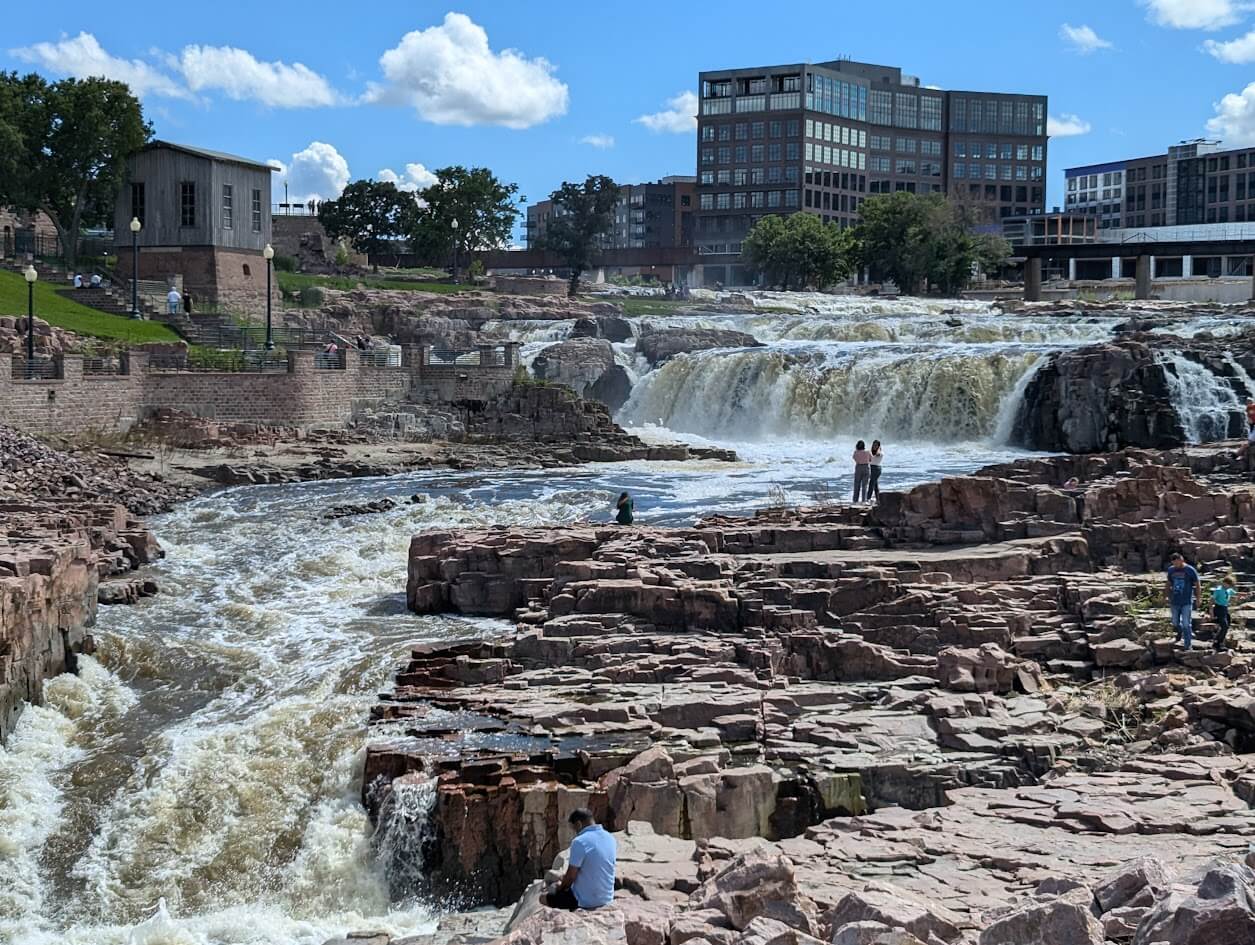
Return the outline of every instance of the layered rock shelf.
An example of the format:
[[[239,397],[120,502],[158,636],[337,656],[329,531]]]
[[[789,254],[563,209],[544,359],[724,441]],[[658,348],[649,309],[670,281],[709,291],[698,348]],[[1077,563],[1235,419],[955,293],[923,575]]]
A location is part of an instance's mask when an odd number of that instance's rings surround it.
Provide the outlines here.
[[[44,679],[74,668],[77,654],[93,650],[90,632],[98,603],[124,603],[157,591],[152,582],[134,580],[129,573],[160,556],[162,550],[146,527],[133,517],[124,500],[138,511],[156,511],[183,494],[181,490],[127,471],[123,464],[99,456],[90,460],[53,450],[8,428],[0,427],[0,742],[6,739],[26,702],[41,702]]]
[[[362,794],[386,841],[394,880],[423,872],[426,893],[506,906],[546,873],[570,838],[564,821],[571,808],[589,805],[621,839],[620,888],[614,908],[575,917],[520,907],[506,942],[753,943],[1170,943],[1239,942],[1255,924],[1255,874],[1240,862],[1254,833],[1255,671],[1240,629],[1235,650],[1211,652],[1209,619],[1198,614],[1198,648],[1183,652],[1165,622],[1159,570],[1179,547],[1209,580],[1255,561],[1254,458],[1232,445],[1185,450],[1135,451],[1022,461],[884,496],[880,507],[774,510],[674,529],[588,526],[425,533],[411,542],[407,596],[411,610],[507,618],[498,636],[416,647],[373,710]]]

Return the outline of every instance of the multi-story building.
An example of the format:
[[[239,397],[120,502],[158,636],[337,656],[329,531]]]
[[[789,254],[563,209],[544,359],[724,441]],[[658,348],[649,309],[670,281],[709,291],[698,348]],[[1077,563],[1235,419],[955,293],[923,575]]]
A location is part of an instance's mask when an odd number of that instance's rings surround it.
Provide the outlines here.
[[[707,283],[745,284],[752,275],[740,261],[742,239],[760,216],[807,211],[844,227],[855,224],[862,202],[870,195],[898,192],[945,193],[969,203],[975,216],[995,231],[1001,218],[1040,213],[1045,207],[1046,103],[1045,96],[939,90],[893,67],[839,60],[827,62],[701,72],[697,151],[697,214],[694,245],[705,256],[704,269]]]
[[[1171,146],[1161,155],[1065,169],[1065,209],[1098,216],[1100,229],[1135,228],[1255,221],[1255,148],[1223,149],[1219,141],[1198,139]]]
[[[607,249],[653,248],[691,245],[695,204],[695,178],[691,176],[673,175],[654,182],[621,185],[619,200],[615,208],[613,228],[602,244]],[[528,206],[526,232],[528,248],[535,248],[542,244],[549,220],[560,211],[549,198]]]

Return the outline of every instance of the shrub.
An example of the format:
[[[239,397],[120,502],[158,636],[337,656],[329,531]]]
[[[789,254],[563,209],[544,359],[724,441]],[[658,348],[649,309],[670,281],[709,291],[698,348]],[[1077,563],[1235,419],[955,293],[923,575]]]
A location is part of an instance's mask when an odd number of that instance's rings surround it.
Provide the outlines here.
[[[295,272],[297,269],[297,261],[293,256],[279,255],[274,255],[272,262],[275,270],[283,272]]]
[[[470,278],[475,279],[482,278],[485,274],[485,268],[481,259],[473,259],[468,268],[468,274]]]
[[[335,262],[337,266],[347,266],[350,262],[350,253],[345,241],[342,239],[336,243]]]
[[[310,285],[301,288],[299,292],[299,304],[303,307],[315,307],[322,304],[324,296],[322,289],[316,286]]]

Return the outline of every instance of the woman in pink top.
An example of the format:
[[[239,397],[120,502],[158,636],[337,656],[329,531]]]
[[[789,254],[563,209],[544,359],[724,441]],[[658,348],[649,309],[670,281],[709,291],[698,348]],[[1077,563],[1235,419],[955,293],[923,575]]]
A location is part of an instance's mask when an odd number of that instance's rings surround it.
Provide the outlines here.
[[[853,501],[857,503],[865,501],[870,474],[871,454],[867,451],[864,440],[858,440],[852,457],[855,464],[853,496]]]

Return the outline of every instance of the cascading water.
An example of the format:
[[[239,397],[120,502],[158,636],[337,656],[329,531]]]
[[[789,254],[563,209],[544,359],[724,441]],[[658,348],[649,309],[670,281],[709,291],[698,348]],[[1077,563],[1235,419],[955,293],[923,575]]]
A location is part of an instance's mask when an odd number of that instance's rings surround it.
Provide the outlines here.
[[[437,797],[437,780],[426,777],[419,780],[399,779],[393,783],[381,806],[372,845],[376,859],[387,877],[392,901],[403,901],[421,894],[424,886],[424,865],[436,836],[432,816]]]
[[[1243,422],[1245,403],[1255,392],[1246,371],[1226,356],[1231,377],[1219,376],[1205,365],[1178,354],[1166,354],[1161,356],[1173,403],[1190,442],[1201,443],[1224,439],[1233,434],[1235,425],[1240,429]]]

